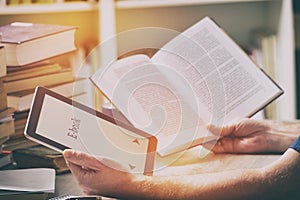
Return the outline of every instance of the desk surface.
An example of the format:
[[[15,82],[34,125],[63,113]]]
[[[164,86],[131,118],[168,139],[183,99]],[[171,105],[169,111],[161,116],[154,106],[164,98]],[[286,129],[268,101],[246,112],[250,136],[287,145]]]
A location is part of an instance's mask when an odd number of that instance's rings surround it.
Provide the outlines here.
[[[159,175],[186,174],[205,173],[219,171],[238,169],[255,168],[262,167],[267,165],[273,162],[281,156],[277,154],[261,154],[257,155],[249,154],[218,154],[208,153],[205,157],[201,157],[201,154],[206,154],[201,147],[197,147],[189,150],[179,157],[176,155],[168,158],[164,158],[156,157],[156,164],[157,169],[153,174],[159,176]],[[55,194],[51,194],[50,197],[66,194],[78,195],[82,195],[82,193],[74,178],[71,173],[57,175],[56,180],[56,190]],[[170,163],[170,166],[165,166]]]

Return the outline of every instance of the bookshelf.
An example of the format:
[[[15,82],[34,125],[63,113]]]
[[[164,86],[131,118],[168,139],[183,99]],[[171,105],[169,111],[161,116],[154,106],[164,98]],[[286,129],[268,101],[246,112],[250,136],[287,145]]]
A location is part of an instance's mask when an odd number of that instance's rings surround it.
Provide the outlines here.
[[[278,61],[276,69],[276,80],[285,91],[285,95],[278,99],[277,114],[276,119],[294,119],[296,115],[295,69],[294,38],[293,12],[291,0],[142,0],[117,0],[114,2],[115,10],[115,26],[109,28],[119,34],[120,33],[138,28],[149,27],[159,27],[180,32],[205,16],[209,15],[215,19],[229,35],[243,47],[247,48],[251,48],[254,31],[266,30],[276,36],[278,47],[277,51]],[[1,25],[13,21],[28,21],[48,23],[58,23],[66,25],[76,25],[80,27],[77,34],[77,45],[89,51],[96,46],[99,41],[103,41],[103,29],[100,22],[99,9],[101,10],[101,0],[100,5],[95,2],[86,1],[82,2],[62,2],[49,5],[4,6],[0,7]],[[146,39],[141,36],[137,38],[134,42],[137,48],[146,42],[158,47],[167,41],[165,37],[153,38]],[[117,47],[117,55],[121,55],[123,46],[129,43],[118,42]]]

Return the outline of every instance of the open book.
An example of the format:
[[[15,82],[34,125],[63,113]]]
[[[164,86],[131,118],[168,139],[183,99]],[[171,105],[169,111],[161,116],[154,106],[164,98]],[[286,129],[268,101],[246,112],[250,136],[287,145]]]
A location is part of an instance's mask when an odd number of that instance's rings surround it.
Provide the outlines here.
[[[216,138],[217,136],[207,131],[206,124],[213,124],[221,126],[232,123],[236,120],[243,117],[250,117],[283,93],[280,87],[263,72],[233,40],[210,18],[206,17],[174,38],[166,44],[151,58],[144,55],[135,55],[120,59],[101,69],[91,76],[91,80],[112,103],[130,122],[135,127],[157,137],[158,141],[158,147],[157,152],[162,156],[177,152]]]

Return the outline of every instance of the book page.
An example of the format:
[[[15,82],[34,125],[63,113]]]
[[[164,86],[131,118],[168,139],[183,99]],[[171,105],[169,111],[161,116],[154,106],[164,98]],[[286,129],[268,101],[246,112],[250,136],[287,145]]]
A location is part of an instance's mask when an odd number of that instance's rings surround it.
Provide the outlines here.
[[[3,190],[17,191],[40,192],[54,192],[55,188],[55,171],[54,169],[44,168],[33,168],[31,169],[24,169],[10,170],[6,170],[0,171],[0,180],[4,180],[6,181],[1,181],[0,185],[0,189]]]
[[[212,123],[222,125],[232,123],[238,118],[251,116],[277,96],[282,93],[279,87],[262,72],[242,50],[239,46],[226,35],[220,27],[207,17],[187,30],[164,46],[152,59],[153,63],[161,65],[160,71],[169,79],[172,79],[169,70],[171,69],[181,75],[183,80],[192,87],[193,93],[187,97],[192,98],[198,100],[199,114],[206,116],[202,119],[207,123]],[[178,82],[174,82],[176,88],[178,88]]]
[[[174,87],[171,80],[166,79],[160,71],[157,66],[152,63],[149,58],[143,55],[135,55],[118,61],[114,63],[108,68],[100,74],[93,76],[93,81],[100,85],[103,92],[113,103],[127,118],[134,126],[142,130],[159,138],[158,143],[159,149],[163,149],[168,146],[180,136],[176,133],[181,133],[186,130],[189,130],[191,134],[196,133],[190,129],[196,129],[200,123],[204,126],[204,122],[198,116],[196,112],[191,105],[196,103],[186,99],[184,96],[189,94],[192,91],[188,85],[182,85],[179,89]],[[191,137],[183,137],[188,138],[188,142],[191,142],[190,138],[194,137],[192,134]],[[176,82],[177,77],[175,73],[173,76]]]

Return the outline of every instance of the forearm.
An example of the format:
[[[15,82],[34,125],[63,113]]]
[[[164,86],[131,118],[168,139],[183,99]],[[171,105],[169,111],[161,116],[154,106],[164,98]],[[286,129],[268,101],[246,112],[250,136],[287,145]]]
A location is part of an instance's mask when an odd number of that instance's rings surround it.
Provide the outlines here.
[[[202,174],[186,176],[164,177],[155,177],[139,176],[131,184],[124,187],[122,194],[119,194],[123,200],[124,195],[129,199],[165,199],[163,200],[172,199],[188,199],[223,200],[228,199],[232,200],[237,199],[259,199],[260,196],[263,196],[263,193],[259,191],[262,187],[263,181],[261,170],[251,169],[246,170],[238,170],[216,173]]]
[[[267,195],[265,199],[279,200],[283,199],[288,200],[300,199],[300,195],[299,191],[300,185],[300,154],[292,149],[288,149],[280,159],[271,165],[264,169],[266,183],[265,181],[264,189],[269,192],[265,193]]]
[[[132,182],[132,184],[127,184],[117,196],[124,197],[124,196],[129,199],[138,199],[142,197],[144,199],[189,199],[222,200],[231,199],[229,200],[239,199],[248,200],[246,199],[283,200],[281,199],[289,200],[300,199],[300,195],[298,191],[300,187],[300,154],[290,148],[279,160],[264,168],[260,169],[252,169],[228,171],[217,173],[201,174],[186,176],[160,177],[137,176]]]

